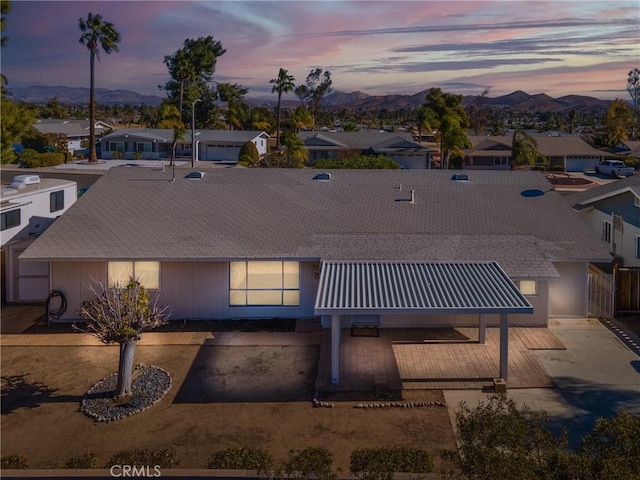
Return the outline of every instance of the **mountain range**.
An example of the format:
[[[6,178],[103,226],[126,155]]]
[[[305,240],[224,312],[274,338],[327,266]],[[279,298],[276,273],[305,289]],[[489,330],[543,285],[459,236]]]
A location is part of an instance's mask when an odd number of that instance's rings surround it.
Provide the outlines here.
[[[579,112],[606,112],[612,101],[598,99],[590,96],[570,95],[554,98],[543,93],[531,94],[519,90],[509,94],[496,97],[485,97],[484,104],[489,107],[500,109],[506,109],[516,112],[568,112],[572,110]],[[412,95],[369,95],[359,91],[348,93],[335,91],[325,97],[321,103],[327,108],[384,109],[409,108],[419,106],[425,102],[428,89]],[[45,104],[55,97],[62,104],[78,105],[87,104],[89,96],[89,89],[80,87],[48,86],[30,86],[24,87],[9,88],[12,100],[37,104]],[[155,95],[144,95],[128,90],[113,90],[98,88],[96,92],[96,103],[104,105],[144,105],[159,106],[163,98]],[[274,104],[273,97],[246,98],[249,105]],[[477,101],[478,96],[463,96],[463,105],[468,106]],[[301,104],[296,100],[283,100],[283,106],[295,107]]]

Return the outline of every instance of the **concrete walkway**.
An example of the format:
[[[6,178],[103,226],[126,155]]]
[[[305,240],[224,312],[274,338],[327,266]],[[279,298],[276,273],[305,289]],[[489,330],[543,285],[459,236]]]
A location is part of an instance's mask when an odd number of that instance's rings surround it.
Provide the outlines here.
[[[566,347],[566,350],[541,350],[534,353],[555,383],[557,388],[509,389],[507,394],[519,404],[525,404],[533,409],[543,409],[552,417],[550,426],[556,433],[567,427],[571,444],[576,445],[583,434],[591,430],[597,417],[609,417],[622,410],[629,410],[640,416],[640,356],[632,346],[633,336],[628,336],[629,342],[596,319],[564,319],[551,321],[550,329]],[[446,390],[444,394],[454,423],[457,406],[463,401],[472,406],[487,399],[488,394],[478,390]]]

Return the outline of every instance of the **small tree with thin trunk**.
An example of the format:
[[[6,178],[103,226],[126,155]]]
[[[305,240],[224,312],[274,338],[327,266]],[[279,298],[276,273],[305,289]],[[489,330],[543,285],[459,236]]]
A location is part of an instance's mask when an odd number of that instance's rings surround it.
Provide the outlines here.
[[[115,396],[117,400],[129,398],[132,394],[132,382],[133,364],[136,344],[144,331],[148,331],[167,323],[170,314],[167,307],[158,307],[157,302],[157,297],[151,298],[148,291],[141,285],[138,279],[131,278],[125,288],[120,285],[108,287],[99,282],[98,288],[90,287],[96,297],[83,303],[80,313],[81,317],[87,320],[86,329],[76,328],[81,331],[91,334],[106,344],[118,343],[120,347],[119,363]]]

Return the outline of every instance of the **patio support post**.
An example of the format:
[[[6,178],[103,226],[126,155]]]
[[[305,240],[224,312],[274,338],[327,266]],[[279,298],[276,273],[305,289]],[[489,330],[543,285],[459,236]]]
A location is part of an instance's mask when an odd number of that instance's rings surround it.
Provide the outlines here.
[[[485,344],[486,336],[486,318],[483,314],[479,314],[479,332],[478,343],[481,344]]]
[[[336,385],[339,381],[339,350],[340,346],[341,324],[341,316],[333,313],[331,316],[331,374],[332,384]]]
[[[500,325],[500,376],[506,383],[508,376],[508,339],[509,327],[508,314],[502,313],[500,316],[501,320]]]

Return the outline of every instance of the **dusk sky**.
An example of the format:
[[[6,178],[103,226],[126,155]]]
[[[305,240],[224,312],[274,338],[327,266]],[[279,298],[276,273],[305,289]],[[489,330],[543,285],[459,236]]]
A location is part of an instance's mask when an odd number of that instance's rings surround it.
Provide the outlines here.
[[[334,89],[343,92],[361,91],[368,94],[412,94],[436,86],[453,93],[478,94],[487,86],[492,97],[520,90],[533,94],[543,92],[555,97],[570,94],[589,95],[604,99],[628,98],[626,87],[627,72],[640,66],[640,2],[636,1],[445,1],[253,1],[40,1],[12,0],[12,10],[6,17],[7,46],[2,49],[1,68],[11,87],[34,85],[89,86],[89,53],[79,42],[78,18],[99,12],[121,32],[120,52],[102,56],[97,66],[96,87],[133,90],[139,93],[165,96],[157,87],[169,80],[163,58],[181,47],[185,39],[211,35],[222,43],[227,52],[217,62],[215,81],[238,83],[250,89],[249,96],[263,96],[271,93],[269,82],[282,66],[301,83],[313,67],[331,70]]]

